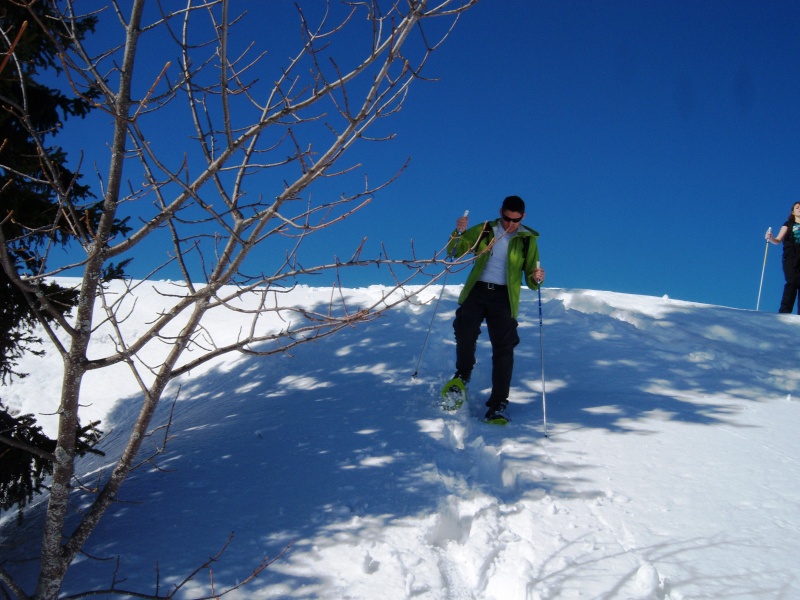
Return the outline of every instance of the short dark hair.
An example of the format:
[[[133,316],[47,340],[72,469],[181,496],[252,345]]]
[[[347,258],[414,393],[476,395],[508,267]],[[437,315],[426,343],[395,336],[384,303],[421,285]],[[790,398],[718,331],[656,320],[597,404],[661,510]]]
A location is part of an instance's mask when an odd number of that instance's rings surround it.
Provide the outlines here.
[[[513,195],[505,198],[502,205],[501,210],[507,210],[513,212],[517,212],[521,214],[525,214],[525,203],[519,196]]]

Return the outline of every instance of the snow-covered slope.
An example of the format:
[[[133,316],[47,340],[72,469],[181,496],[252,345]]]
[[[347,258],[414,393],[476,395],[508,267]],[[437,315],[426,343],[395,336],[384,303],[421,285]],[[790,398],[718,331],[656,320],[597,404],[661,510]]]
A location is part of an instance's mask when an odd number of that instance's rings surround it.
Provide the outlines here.
[[[403,307],[372,323],[297,348],[291,357],[229,357],[174,384],[157,416],[162,425],[177,398],[167,451],[135,472],[85,550],[94,558],[121,558],[117,576],[123,588],[154,592],[158,573],[162,592],[218,551],[233,532],[233,540],[212,570],[215,591],[244,579],[264,556],[287,552],[254,581],[226,598],[424,599],[667,598],[787,598],[799,587],[800,515],[800,404],[798,400],[800,318],[599,291],[546,289],[543,293],[544,336],[548,438],[543,433],[538,307],[535,293],[523,294],[510,423],[504,427],[485,425],[479,419],[490,383],[489,337],[482,335],[468,408],[445,414],[435,405],[440,384],[453,372],[452,318],[459,286],[445,292],[417,379],[412,378],[435,303]],[[124,372],[88,379],[89,418],[102,417],[107,458],[82,461],[83,481],[90,482],[119,450],[141,399]],[[59,360],[52,354],[21,366],[33,375],[2,391],[5,401],[28,412],[53,412]],[[110,587],[116,562],[83,558],[71,570],[67,591]],[[29,556],[38,536],[33,515],[21,530],[6,521],[4,557]],[[141,327],[160,299],[149,287],[141,287],[133,327]],[[178,597],[187,598],[211,594],[211,574],[204,570]],[[297,302],[328,303],[330,290],[296,289]],[[367,303],[382,292],[380,288],[346,290],[355,299]],[[4,567],[29,581],[34,565],[5,563]],[[239,324],[226,317],[210,326],[238,330]]]

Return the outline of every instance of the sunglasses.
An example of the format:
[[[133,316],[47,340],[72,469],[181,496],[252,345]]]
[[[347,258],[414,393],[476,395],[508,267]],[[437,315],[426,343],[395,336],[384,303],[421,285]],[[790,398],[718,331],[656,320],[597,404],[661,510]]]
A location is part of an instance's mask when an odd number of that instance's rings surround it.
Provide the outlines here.
[[[505,213],[501,213],[501,216],[504,221],[514,223],[518,223],[521,221],[523,217],[515,218],[511,218],[505,215]]]

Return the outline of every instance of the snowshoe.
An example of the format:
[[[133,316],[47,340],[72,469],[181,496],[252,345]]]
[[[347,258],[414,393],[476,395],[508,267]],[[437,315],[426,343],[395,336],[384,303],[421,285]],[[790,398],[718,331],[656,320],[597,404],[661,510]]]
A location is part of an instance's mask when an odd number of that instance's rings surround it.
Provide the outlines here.
[[[490,409],[486,414],[483,421],[489,424],[502,425],[507,424],[511,419],[505,411],[505,409]]]
[[[466,400],[467,394],[465,382],[460,377],[456,376],[445,384],[441,391],[441,399],[440,404],[443,410],[448,411],[454,411],[459,409]]]

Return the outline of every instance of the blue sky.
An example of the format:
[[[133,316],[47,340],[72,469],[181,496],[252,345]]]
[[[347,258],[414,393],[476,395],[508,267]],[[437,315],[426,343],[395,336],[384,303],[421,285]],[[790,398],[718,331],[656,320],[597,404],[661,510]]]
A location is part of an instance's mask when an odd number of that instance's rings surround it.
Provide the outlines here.
[[[397,145],[407,148],[413,162],[401,181],[379,199],[380,205],[392,207],[374,218],[391,223],[393,246],[404,234],[428,245],[440,240],[464,208],[475,218],[493,217],[504,195],[518,194],[528,202],[527,224],[540,232],[540,245],[548,286],[597,289],[663,296],[742,308],[755,308],[765,248],[763,235],[768,225],[777,231],[800,192],[800,3],[743,1],[615,1],[611,2],[508,0],[482,3],[466,17],[432,67],[442,81],[417,90],[403,117]],[[778,246],[769,250],[761,308],[776,311],[783,283]]]
[[[777,232],[800,193],[800,2],[729,0],[655,1],[485,0],[465,15],[451,37],[428,65],[427,75],[438,82],[416,82],[402,111],[383,127],[397,133],[395,141],[358,148],[352,156],[374,180],[410,159],[409,168],[364,211],[305,250],[311,260],[328,263],[332,253],[347,259],[363,237],[369,237],[364,256],[376,256],[382,242],[395,258],[409,256],[412,240],[418,255],[431,255],[445,243],[457,217],[468,209],[473,223],[496,216],[503,196],[519,194],[529,206],[525,223],[540,232],[540,249],[549,287],[585,288],[660,296],[750,309],[755,307],[765,248],[763,234],[769,225]],[[296,19],[292,2],[257,5],[269,13],[262,21],[256,14],[247,22],[254,36],[267,45],[294,39],[278,25]],[[770,247],[760,308],[776,311],[783,283],[779,247]],[[347,287],[386,282],[386,270],[350,270],[341,280]],[[451,275],[447,283],[463,283],[465,273]],[[277,48],[272,55],[287,56],[291,48]],[[317,280],[319,285],[330,285],[333,276]]]

